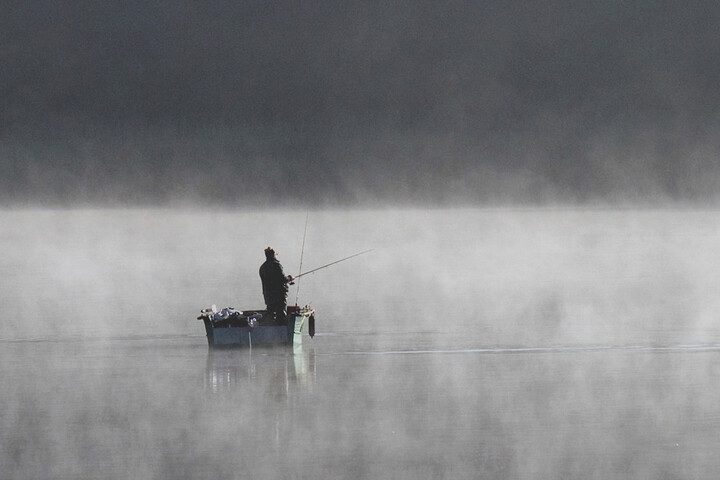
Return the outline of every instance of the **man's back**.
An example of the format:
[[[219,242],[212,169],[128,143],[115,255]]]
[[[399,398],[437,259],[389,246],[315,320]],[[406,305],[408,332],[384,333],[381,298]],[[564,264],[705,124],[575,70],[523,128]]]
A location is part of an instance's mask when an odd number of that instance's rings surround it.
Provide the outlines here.
[[[286,280],[282,266],[277,259],[267,259],[261,266],[259,272],[261,279],[264,294],[271,293],[283,293],[288,291]]]

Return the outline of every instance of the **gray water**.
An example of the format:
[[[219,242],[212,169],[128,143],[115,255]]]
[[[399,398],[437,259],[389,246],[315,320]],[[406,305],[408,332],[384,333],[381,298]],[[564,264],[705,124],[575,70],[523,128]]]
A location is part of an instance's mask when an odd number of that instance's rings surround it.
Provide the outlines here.
[[[275,349],[209,351],[197,313],[211,304],[244,308],[262,306],[257,270],[267,245],[275,247],[288,273],[298,273],[306,212],[221,212],[154,210],[24,210],[0,212],[3,323],[0,327],[0,463],[3,477],[9,479],[342,478],[717,478],[720,417],[720,279],[720,213],[711,211],[481,210],[310,211],[303,263],[305,271],[366,249],[374,251],[301,279],[298,301],[316,308],[318,336],[306,338],[301,353]]]

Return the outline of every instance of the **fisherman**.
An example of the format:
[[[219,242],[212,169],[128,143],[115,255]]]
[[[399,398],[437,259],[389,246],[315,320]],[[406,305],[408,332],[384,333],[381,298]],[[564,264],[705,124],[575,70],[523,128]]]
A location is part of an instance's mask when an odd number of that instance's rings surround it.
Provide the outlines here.
[[[278,260],[275,251],[270,247],[265,248],[266,261],[262,264],[259,270],[259,274],[261,279],[264,299],[268,313],[272,314],[276,321],[283,324],[287,322],[287,303],[288,283],[292,282],[292,276],[284,274],[282,266]]]

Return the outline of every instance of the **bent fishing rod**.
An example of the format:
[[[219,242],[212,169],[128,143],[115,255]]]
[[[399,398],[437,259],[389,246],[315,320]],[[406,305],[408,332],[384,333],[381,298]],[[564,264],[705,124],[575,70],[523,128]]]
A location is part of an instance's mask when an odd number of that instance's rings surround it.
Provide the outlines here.
[[[297,276],[290,279],[290,282],[292,282],[298,278],[317,271],[328,267],[344,261],[372,251],[372,249],[369,249],[344,258],[314,269],[309,271],[298,274]]]

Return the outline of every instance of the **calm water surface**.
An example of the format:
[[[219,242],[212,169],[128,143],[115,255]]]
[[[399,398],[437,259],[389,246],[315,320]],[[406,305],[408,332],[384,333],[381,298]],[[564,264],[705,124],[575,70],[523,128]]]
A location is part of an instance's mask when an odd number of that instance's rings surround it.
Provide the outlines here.
[[[371,247],[374,253],[307,277],[300,286],[299,300],[318,309],[318,335],[296,353],[280,349],[209,351],[197,312],[212,303],[242,307],[262,304],[257,273],[264,247],[272,243],[290,273],[298,268],[304,213],[230,213],[143,211],[12,211],[1,213],[4,318],[0,333],[0,461],[4,477],[11,479],[354,478],[716,478],[720,472],[720,330],[717,324],[720,214],[712,212],[496,211],[312,212],[304,263],[308,269]]]

